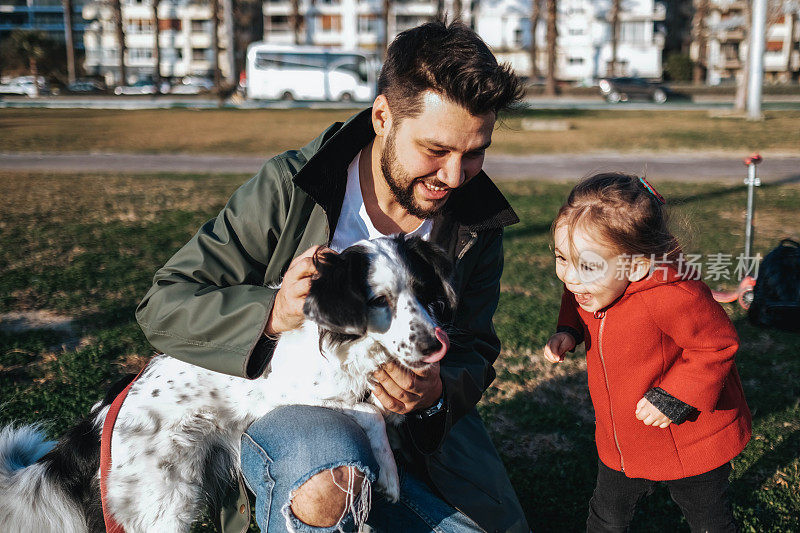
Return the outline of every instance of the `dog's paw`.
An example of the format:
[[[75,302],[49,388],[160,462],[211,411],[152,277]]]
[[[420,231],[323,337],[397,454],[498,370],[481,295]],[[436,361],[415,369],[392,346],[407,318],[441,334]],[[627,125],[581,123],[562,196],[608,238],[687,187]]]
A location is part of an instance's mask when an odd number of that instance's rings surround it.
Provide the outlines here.
[[[399,502],[400,490],[399,474],[396,465],[393,460],[391,463],[381,465],[380,472],[377,481],[377,489],[384,494],[387,500],[391,503],[395,503]]]

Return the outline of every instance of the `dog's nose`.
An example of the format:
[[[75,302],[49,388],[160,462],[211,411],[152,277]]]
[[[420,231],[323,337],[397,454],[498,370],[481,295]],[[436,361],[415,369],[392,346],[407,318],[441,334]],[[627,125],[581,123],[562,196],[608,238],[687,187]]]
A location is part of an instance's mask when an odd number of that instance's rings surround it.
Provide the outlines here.
[[[422,360],[427,363],[433,363],[442,359],[449,349],[449,338],[446,332],[437,326],[434,331],[436,339],[430,346],[422,350],[423,355],[428,356]]]

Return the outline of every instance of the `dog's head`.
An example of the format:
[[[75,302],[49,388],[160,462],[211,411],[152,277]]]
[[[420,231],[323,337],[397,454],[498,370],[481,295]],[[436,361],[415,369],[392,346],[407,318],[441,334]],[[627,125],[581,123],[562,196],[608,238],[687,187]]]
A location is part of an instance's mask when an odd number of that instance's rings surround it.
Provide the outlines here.
[[[443,252],[433,245],[417,237],[406,237],[401,235],[357,243],[338,254],[328,251],[316,255],[314,261],[319,275],[312,281],[304,306],[305,315],[320,326],[323,341],[339,345],[367,339],[381,346],[388,357],[407,367],[415,368],[440,360],[449,346],[449,341],[442,327],[451,321],[456,302],[456,296],[451,283],[452,265]]]

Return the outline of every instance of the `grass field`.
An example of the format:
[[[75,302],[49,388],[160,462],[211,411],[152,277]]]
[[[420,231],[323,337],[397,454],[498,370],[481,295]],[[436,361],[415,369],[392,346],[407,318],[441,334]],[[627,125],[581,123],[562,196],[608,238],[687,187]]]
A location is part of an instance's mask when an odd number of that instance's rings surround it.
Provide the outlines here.
[[[33,109],[7,109],[0,112],[0,151],[88,151],[166,153],[217,153],[269,155],[304,145],[332,122],[345,119],[356,110],[148,110],[130,111],[67,109],[61,110]],[[743,152],[759,151],[767,157],[776,153],[800,153],[800,111],[769,111],[762,122],[751,122],[735,118],[712,118],[707,111],[547,110],[529,110],[502,118],[493,137],[492,153],[565,153],[611,151],[705,150]],[[566,131],[525,131],[522,126],[523,119],[565,120],[570,128]]]
[[[133,309],[150,285],[153,273],[204,221],[215,214],[245,176],[121,176],[0,174],[3,214],[0,220],[0,313],[40,311],[39,317],[54,323],[60,318],[73,320],[71,327],[0,333],[0,422],[50,420],[50,434],[57,436],[101,397],[108,384],[126,371],[136,370],[153,354],[133,318]],[[596,472],[592,411],[588,396],[583,353],[575,353],[557,367],[543,362],[538,353],[553,330],[560,294],[549,246],[549,224],[569,189],[567,184],[515,182],[501,186],[523,221],[506,232],[506,263],[500,305],[494,321],[505,348],[497,364],[498,377],[479,406],[535,531],[581,531]],[[800,532],[800,359],[797,354],[799,336],[750,327],[741,309],[726,305],[743,341],[737,361],[754,419],[754,438],[736,462],[732,479],[736,515],[746,532]],[[684,248],[693,253],[741,253],[745,188],[708,184],[659,184],[683,226],[680,235],[693,235]],[[766,253],[784,236],[800,237],[800,185],[763,185],[758,191],[756,252]],[[688,528],[662,486],[640,507],[633,531],[684,531]],[[199,525],[197,531],[212,531],[208,526]]]

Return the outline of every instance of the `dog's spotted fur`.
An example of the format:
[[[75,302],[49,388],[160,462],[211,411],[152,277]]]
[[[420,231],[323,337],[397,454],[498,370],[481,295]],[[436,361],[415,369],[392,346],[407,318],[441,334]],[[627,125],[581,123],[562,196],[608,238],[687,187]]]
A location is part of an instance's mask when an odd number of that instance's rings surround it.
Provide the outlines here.
[[[403,417],[386,412],[374,398],[366,404],[372,372],[390,360],[412,369],[424,366],[432,353],[441,354],[447,349],[436,336],[436,327],[448,319],[456,301],[450,282],[451,267],[443,255],[423,240],[399,236],[358,243],[339,254],[322,254],[315,258],[320,275],[313,281],[304,309],[308,319],[300,329],[283,334],[268,369],[260,379],[248,380],[212,372],[164,355],[155,356],[133,385],[118,416],[112,439],[112,467],[108,477],[108,503],[111,514],[130,533],[156,531],[187,532],[204,504],[219,504],[219,498],[238,478],[241,435],[251,423],[279,405],[306,404],[332,407],[347,412],[365,429],[380,467],[377,487],[392,501],[399,497],[397,470],[385,432],[384,417],[397,424]],[[0,531],[74,532],[103,531],[98,492],[99,434],[111,401],[126,383],[121,383],[92,409],[92,414],[49,451],[42,435],[29,427],[4,429],[0,435]]]

